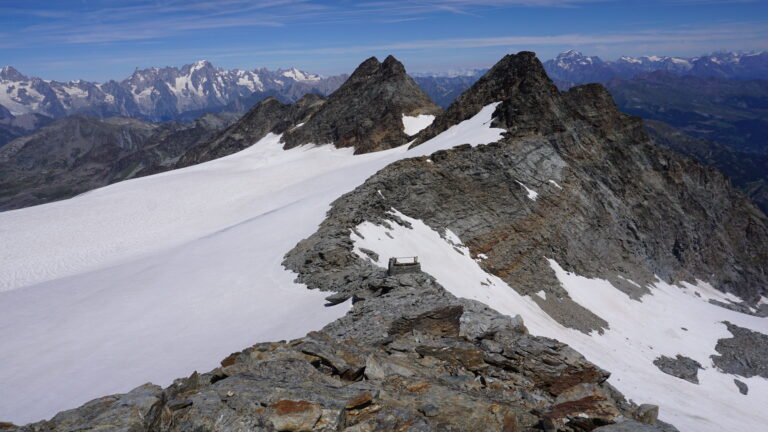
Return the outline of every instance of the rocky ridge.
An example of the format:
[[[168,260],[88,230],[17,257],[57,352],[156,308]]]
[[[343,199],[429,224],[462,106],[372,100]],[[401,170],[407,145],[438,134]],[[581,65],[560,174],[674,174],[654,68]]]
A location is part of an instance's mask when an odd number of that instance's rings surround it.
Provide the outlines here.
[[[494,126],[504,126],[508,131],[503,141],[475,148],[461,148],[394,163],[367,180],[359,189],[337,200],[318,233],[303,242],[289,254],[284,265],[300,273],[299,280],[314,288],[343,292],[353,274],[372,271],[353,253],[349,232],[364,221],[379,222],[392,220],[391,208],[422,221],[437,230],[451,229],[469,248],[474,258],[484,254],[481,266],[525,295],[544,290],[548,300],[533,297],[545,311],[563,324],[585,331],[604,329],[605,323],[591,312],[572,302],[557,280],[545,257],[580,275],[605,279],[637,299],[649,291],[643,287],[660,277],[670,282],[708,280],[718,289],[738,295],[750,307],[755,307],[768,288],[767,259],[768,219],[717,171],[653,146],[638,119],[618,112],[608,92],[599,85],[580,86],[561,94],[549,80],[532,52],[504,58],[417,137],[415,146],[476,113],[481,107],[501,100],[494,114]],[[529,199],[526,188],[547,191],[553,198]],[[358,288],[365,289],[365,277]]]
[[[209,141],[205,141],[191,148],[179,161],[176,165],[177,168],[192,165],[214,159],[238,152],[252,145],[268,133],[272,132],[279,134],[292,127],[306,122],[310,116],[319,110],[325,102],[325,98],[314,94],[308,94],[293,104],[285,104],[275,98],[270,97],[259,103],[252,108],[240,119],[228,128]]]
[[[714,166],[729,177],[735,187],[743,191],[762,209],[764,213],[768,214],[768,155],[742,152],[718,142],[694,137],[686,134],[666,123],[654,120],[645,120],[644,124],[654,143],[660,147],[693,158],[703,165]]]

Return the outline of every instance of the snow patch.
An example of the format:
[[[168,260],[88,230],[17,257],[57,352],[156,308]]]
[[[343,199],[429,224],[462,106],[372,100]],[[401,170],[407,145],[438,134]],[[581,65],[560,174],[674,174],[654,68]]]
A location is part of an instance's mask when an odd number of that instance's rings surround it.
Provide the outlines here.
[[[519,181],[516,182],[519,184],[526,190],[528,198],[534,201],[538,198],[538,193],[535,191],[527,187],[526,185]]]
[[[564,189],[554,180],[549,180],[549,182],[559,189]]]
[[[402,119],[404,127],[404,132],[409,136],[415,135],[430,125],[431,125],[435,118],[435,115],[428,115],[424,114],[416,116],[407,116],[403,113]]]

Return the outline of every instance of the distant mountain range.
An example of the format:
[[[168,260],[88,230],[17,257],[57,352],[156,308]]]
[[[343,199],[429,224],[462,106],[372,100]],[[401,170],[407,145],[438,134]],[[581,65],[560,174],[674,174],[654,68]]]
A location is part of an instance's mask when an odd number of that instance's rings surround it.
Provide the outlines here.
[[[85,175],[66,175],[68,187],[49,191],[49,186],[30,177],[51,177],[50,164],[63,162],[43,160],[35,163],[35,169],[7,170],[26,174],[6,176],[0,180],[8,188],[0,206],[7,209],[69,196],[96,186],[170,168],[181,158],[185,164],[199,162],[203,156],[188,150],[204,142],[252,107],[271,97],[263,111],[256,110],[253,115],[264,115],[269,129],[280,123],[285,115],[303,117],[324,104],[323,97],[305,99],[291,108],[287,104],[299,101],[306,94],[329,95],[349,78],[343,74],[326,78],[296,69],[243,71],[218,69],[205,60],[178,68],[171,67],[137,70],[125,81],[100,84],[78,81],[64,83],[27,77],[10,67],[0,70],[0,146],[26,135],[22,143],[31,153],[23,157],[36,158],[33,153],[42,149],[47,141],[80,140],[80,127],[85,125],[109,138],[118,133],[141,136],[141,144],[134,150],[118,144],[119,150],[109,151],[115,161],[103,161],[108,166],[123,164],[132,168],[117,175],[99,175],[97,183],[84,182]],[[676,131],[657,122],[652,131],[658,143],[723,170],[764,209],[768,212],[768,176],[761,171],[762,161],[752,165],[742,156],[748,154],[761,158],[768,154],[768,81],[749,77],[767,77],[768,53],[719,53],[693,58],[661,57],[623,57],[613,62],[569,50],[544,63],[544,68],[562,90],[581,83],[596,81],[604,83],[622,111],[675,126]],[[426,95],[444,109],[488,71],[473,69],[442,73],[415,73],[410,76]],[[110,119],[101,124],[81,118],[69,119],[72,114],[106,119],[111,116],[134,117],[145,120],[171,119],[179,121],[191,121],[206,114],[231,112],[224,121],[201,120],[191,125],[165,125],[151,131],[144,123]],[[236,144],[225,143],[223,149],[240,149],[251,144],[252,131],[233,131]],[[179,142],[194,131],[200,131],[205,139],[158,147],[158,138],[173,131],[170,142]],[[38,186],[46,191],[18,198],[19,191],[28,192]],[[39,134],[29,135],[60,117],[65,117]],[[681,137],[678,131],[699,139]],[[69,159],[62,166],[71,166]]]
[[[624,56],[615,61],[605,61],[596,56],[586,56],[574,49],[559,54],[556,58],[545,62],[544,67],[550,77],[555,81],[577,84],[592,82],[602,82],[615,78],[630,78],[638,74],[662,70],[678,75],[690,75],[700,77],[748,80],[746,79],[768,79],[768,52],[741,53],[731,52],[719,52],[693,58],[648,56],[634,57]]]
[[[100,83],[78,80],[63,82],[26,76],[9,65],[0,69],[0,118],[25,114],[39,114],[56,119],[76,114],[100,118],[115,116],[134,117],[151,121],[190,120],[207,112],[245,110],[266,97],[273,96],[286,102],[295,102],[307,93],[330,94],[346,80],[347,75],[324,77],[294,68],[271,71],[264,68],[249,70],[217,68],[208,61],[203,60],[180,67],[138,69],[125,80]],[[733,79],[758,79],[768,77],[768,52],[748,53],[721,52],[693,58],[648,56],[638,57],[622,57],[615,61],[605,61],[596,56],[587,56],[571,49],[544,63],[545,69],[553,80],[564,85],[606,81],[615,78],[629,78],[641,73],[663,70],[676,74]],[[440,73],[414,73],[412,78],[440,105],[445,106],[488,70],[482,68]]]
[[[228,70],[216,67],[204,60],[180,67],[153,68],[137,70],[125,80],[100,83],[78,80],[66,82],[61,82],[26,76],[8,65],[0,70],[0,105],[13,117],[28,114],[39,114],[55,119],[77,114],[100,118],[115,116],[133,117],[151,121],[190,120],[205,113],[236,109],[243,103],[242,99],[251,100],[274,96],[291,103],[307,93],[328,94],[340,86],[346,79],[346,75],[323,77],[293,68],[285,70],[272,71],[262,68],[250,71],[236,69]]]

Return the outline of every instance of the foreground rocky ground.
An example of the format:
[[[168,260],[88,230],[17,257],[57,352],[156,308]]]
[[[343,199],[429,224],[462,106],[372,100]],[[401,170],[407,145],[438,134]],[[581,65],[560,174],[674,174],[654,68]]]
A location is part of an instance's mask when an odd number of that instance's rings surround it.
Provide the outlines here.
[[[299,340],[257,344],[223,359],[220,368],[174,381],[167,389],[147,383],[126,394],[102,397],[74,410],[62,412],[50,420],[21,427],[4,424],[2,430],[15,431],[297,431],[537,431],[675,431],[673,427],[656,421],[658,406],[632,404],[607,383],[608,374],[559,341],[529,335],[521,319],[503,316],[477,302],[454,298],[426,274],[408,274],[390,277],[383,272],[375,277],[381,289],[366,299],[358,298],[349,315]]]

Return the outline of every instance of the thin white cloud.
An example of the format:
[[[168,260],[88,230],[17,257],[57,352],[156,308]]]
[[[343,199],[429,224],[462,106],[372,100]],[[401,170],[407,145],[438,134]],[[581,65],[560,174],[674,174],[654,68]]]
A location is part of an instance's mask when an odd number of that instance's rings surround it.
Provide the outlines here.
[[[456,14],[472,15],[491,8],[528,7],[572,7],[582,4],[615,0],[442,0],[438,1],[426,0],[409,1],[387,0],[334,6],[313,0],[267,0],[263,1],[243,0],[170,0],[161,2],[149,1],[132,1],[116,3],[96,3],[102,7],[90,6],[72,11],[50,10],[42,8],[14,8],[0,7],[0,14],[8,16],[25,15],[41,18],[39,22],[18,30],[21,45],[31,46],[50,43],[79,44],[145,40],[181,35],[196,30],[224,29],[257,26],[280,26],[305,22],[326,23],[358,22],[364,18],[378,22],[400,22],[421,19],[440,11]]]
[[[428,39],[388,44],[356,45],[349,46],[256,50],[256,54],[324,54],[333,55],[388,51],[415,51],[445,49],[462,49],[504,47],[520,47],[563,46],[608,45],[642,43],[666,43],[680,41],[692,42],[755,39],[767,40],[768,29],[753,23],[736,23],[725,26],[694,29],[666,30],[654,29],[623,33],[601,34],[590,34],[580,33],[540,36],[507,36],[476,38],[462,38]]]

